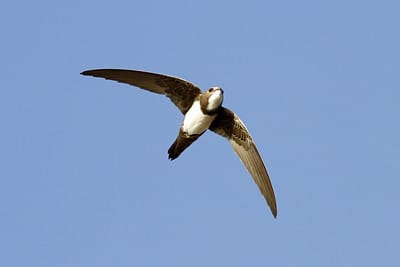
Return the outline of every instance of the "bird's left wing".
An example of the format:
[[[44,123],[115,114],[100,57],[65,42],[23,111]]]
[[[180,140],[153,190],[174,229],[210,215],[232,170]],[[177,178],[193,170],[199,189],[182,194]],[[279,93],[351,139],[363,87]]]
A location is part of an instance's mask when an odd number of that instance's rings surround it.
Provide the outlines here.
[[[156,93],[165,95],[171,99],[171,100],[184,115],[187,112],[196,98],[202,91],[194,84],[183,79],[166,75],[135,70],[113,69],[95,69],[93,70],[88,70],[81,73],[83,75],[94,76],[129,84]]]
[[[270,208],[273,215],[275,218],[277,215],[277,208],[276,201],[272,185],[268,173],[254,142],[249,132],[244,124],[236,114],[229,109],[221,107],[220,111],[213,123],[211,125],[209,129],[229,140],[235,152],[239,157],[255,181]]]

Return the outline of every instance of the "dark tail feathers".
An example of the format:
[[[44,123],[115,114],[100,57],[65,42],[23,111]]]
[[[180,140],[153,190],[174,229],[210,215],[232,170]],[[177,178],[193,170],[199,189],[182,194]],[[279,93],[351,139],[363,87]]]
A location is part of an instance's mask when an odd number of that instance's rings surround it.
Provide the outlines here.
[[[181,129],[175,141],[168,150],[169,157],[167,157],[171,160],[175,159],[189,146],[197,139],[201,136],[199,135],[189,135],[185,134]]]

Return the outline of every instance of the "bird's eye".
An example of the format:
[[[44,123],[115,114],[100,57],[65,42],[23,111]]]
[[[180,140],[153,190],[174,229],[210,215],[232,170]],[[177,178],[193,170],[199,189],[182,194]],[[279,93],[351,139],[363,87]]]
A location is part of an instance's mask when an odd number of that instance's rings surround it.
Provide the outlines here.
[[[212,92],[213,88],[209,88],[211,89],[208,89],[208,92]]]

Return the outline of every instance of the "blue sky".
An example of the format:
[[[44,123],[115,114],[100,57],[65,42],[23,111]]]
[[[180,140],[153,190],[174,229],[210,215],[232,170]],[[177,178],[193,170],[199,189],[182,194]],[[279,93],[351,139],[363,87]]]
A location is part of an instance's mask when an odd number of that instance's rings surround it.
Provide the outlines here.
[[[0,266],[7,266],[381,266],[399,266],[400,214],[399,210],[400,134],[400,62],[399,4],[395,1],[222,1],[99,1],[9,1],[1,4],[0,13],[1,44],[0,135]],[[123,68],[165,73],[190,80],[204,89],[218,85],[225,90],[224,105],[234,110],[248,126],[267,165],[277,197],[278,217],[274,219],[256,186],[232,151],[228,142],[212,133],[206,133],[174,162],[167,160],[167,150],[176,136],[182,117],[168,99],[126,85],[79,75],[81,71],[92,68]]]

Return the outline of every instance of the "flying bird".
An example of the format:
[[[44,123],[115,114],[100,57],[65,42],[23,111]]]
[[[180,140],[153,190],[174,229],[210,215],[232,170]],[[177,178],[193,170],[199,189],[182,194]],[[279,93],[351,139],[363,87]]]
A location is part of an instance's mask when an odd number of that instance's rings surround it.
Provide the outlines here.
[[[134,70],[112,69],[95,69],[85,71],[80,74],[84,75],[98,77],[132,85],[155,93],[164,95],[168,97],[182,113],[184,117],[176,139],[168,150],[169,159],[174,160],[189,146],[203,134],[208,129],[229,140],[234,150],[255,181],[271,210],[274,217],[277,217],[277,208],[275,196],[271,182],[265,166],[253,140],[247,128],[238,116],[230,110],[222,106],[224,91],[219,87],[212,87],[203,92],[195,84],[180,78],[160,74]]]

